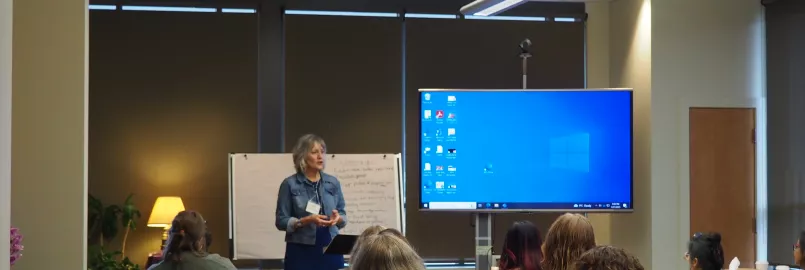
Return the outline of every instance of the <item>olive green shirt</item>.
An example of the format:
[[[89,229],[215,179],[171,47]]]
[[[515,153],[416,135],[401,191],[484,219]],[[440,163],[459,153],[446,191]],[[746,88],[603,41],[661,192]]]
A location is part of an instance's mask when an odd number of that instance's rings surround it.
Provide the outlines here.
[[[208,254],[205,256],[199,256],[189,252],[183,252],[181,255],[181,262],[168,261],[164,261],[151,266],[148,270],[237,270],[230,260],[222,257],[216,254]]]

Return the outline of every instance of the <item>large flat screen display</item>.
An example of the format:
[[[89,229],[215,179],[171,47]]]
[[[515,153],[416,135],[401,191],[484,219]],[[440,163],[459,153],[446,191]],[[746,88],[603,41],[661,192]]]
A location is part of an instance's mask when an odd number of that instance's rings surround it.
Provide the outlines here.
[[[633,182],[632,91],[628,89],[583,90],[466,90],[420,89],[420,210],[431,210],[493,212],[498,211],[547,211],[612,212],[633,210]]]

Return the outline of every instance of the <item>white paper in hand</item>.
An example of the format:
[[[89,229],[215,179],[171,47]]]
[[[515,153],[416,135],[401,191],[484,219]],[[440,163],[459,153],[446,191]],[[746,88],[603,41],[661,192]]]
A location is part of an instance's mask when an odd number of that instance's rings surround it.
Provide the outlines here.
[[[734,258],[733,258],[729,265],[729,270],[737,270],[739,268],[740,264],[740,262],[738,258],[736,257]]]

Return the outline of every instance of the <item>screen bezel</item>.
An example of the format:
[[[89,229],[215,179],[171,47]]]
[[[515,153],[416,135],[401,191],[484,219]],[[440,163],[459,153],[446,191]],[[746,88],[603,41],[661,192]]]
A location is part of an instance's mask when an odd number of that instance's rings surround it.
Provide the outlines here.
[[[602,88],[586,89],[582,88],[574,89],[457,89],[435,88],[420,88],[418,91],[417,104],[419,119],[417,122],[418,158],[417,166],[418,184],[418,194],[417,207],[419,211],[428,212],[461,212],[484,213],[493,213],[506,212],[510,213],[527,212],[542,212],[546,213],[555,212],[573,212],[596,213],[629,213],[634,212],[634,92],[632,88]],[[630,131],[632,135],[629,146],[632,153],[630,156],[630,164],[631,168],[630,177],[630,207],[618,209],[597,209],[575,208],[555,208],[513,209],[437,209],[423,208],[422,195],[422,152],[423,146],[421,137],[422,135],[422,121],[423,117],[422,102],[422,92],[630,92]]]

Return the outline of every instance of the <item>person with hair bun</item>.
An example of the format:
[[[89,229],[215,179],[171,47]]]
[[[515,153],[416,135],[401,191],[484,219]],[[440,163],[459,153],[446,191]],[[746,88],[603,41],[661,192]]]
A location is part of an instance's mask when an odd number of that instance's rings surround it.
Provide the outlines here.
[[[805,231],[801,231],[799,237],[795,243],[793,249],[793,255],[795,263],[802,268],[805,268],[805,253],[802,248],[805,243]]]
[[[528,221],[520,221],[514,223],[507,233],[503,245],[503,251],[501,254],[499,262],[499,269],[504,270],[542,270],[541,263],[543,258],[541,249],[542,241],[538,228],[532,223]]]
[[[688,243],[688,251],[685,255],[685,259],[690,263],[690,269],[699,270],[720,270],[724,268],[724,254],[721,242],[721,235],[718,233],[695,233],[692,238]]]
[[[208,233],[206,222],[199,212],[191,211],[181,211],[174,219],[169,230],[169,235],[163,253],[163,261],[148,268],[150,270],[237,270],[231,261],[216,254],[211,254],[207,252],[207,246],[209,242],[206,240]]]

